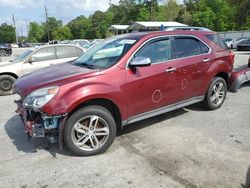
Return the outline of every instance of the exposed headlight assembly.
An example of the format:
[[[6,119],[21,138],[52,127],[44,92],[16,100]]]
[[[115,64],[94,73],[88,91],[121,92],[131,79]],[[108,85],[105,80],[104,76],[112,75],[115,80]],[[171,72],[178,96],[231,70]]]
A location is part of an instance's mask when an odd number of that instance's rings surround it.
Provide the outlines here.
[[[24,106],[29,108],[38,109],[40,108],[49,102],[58,92],[59,88],[58,86],[53,86],[55,87],[49,87],[36,90],[32,92],[24,98],[23,104]]]

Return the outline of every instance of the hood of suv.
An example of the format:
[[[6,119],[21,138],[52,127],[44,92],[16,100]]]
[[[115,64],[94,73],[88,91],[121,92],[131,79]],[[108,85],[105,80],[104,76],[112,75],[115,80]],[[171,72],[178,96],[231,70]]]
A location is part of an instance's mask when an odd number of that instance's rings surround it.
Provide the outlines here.
[[[55,65],[38,70],[26,75],[19,78],[15,83],[15,88],[18,94],[22,95],[20,96],[25,96],[32,91],[39,88],[44,87],[55,85],[60,85],[70,80],[71,81],[76,80],[74,79],[79,79],[79,75],[82,79],[82,77],[86,77],[90,73],[99,71],[100,70],[92,69],[88,69],[86,68],[73,65],[70,63],[64,63],[66,64],[61,64]]]

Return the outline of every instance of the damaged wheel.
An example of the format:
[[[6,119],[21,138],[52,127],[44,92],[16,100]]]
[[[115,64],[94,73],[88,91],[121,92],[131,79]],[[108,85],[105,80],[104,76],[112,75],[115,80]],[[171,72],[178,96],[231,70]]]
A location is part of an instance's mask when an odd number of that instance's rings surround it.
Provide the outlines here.
[[[214,77],[209,87],[203,102],[205,107],[210,110],[214,110],[220,107],[224,102],[226,97],[227,91],[227,87],[226,83],[224,79],[220,77]]]
[[[84,156],[96,155],[97,154],[102,153],[112,144],[114,139],[116,135],[116,126],[115,121],[111,113],[106,109],[100,106],[89,106],[82,108],[77,111],[70,116],[66,123],[64,133],[64,139],[66,147],[72,152],[77,155]]]

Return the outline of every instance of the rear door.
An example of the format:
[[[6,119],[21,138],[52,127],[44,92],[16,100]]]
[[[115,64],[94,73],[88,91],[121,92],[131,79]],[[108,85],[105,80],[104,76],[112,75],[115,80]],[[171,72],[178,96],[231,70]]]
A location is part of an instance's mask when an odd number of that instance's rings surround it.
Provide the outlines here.
[[[172,58],[175,63],[176,72],[175,73],[177,81],[176,87],[178,91],[178,98],[180,101],[188,99],[199,96],[203,85],[202,78],[204,74],[208,69],[210,61],[210,50],[208,46],[207,46],[201,41],[197,38],[192,36],[176,36],[172,38],[171,43]]]

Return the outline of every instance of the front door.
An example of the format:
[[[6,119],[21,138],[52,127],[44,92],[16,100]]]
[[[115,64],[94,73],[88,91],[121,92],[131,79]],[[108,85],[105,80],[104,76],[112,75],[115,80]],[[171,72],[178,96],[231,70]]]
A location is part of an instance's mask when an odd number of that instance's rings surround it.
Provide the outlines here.
[[[128,103],[128,117],[132,117],[146,112],[154,110],[173,103],[177,101],[176,94],[176,81],[174,67],[174,62],[168,62],[171,58],[170,46],[170,42],[169,38],[162,38],[158,39],[155,39],[147,43],[134,55],[132,59],[136,57],[146,57],[151,59],[151,65],[144,67],[128,68],[126,72],[127,86],[126,94]],[[172,68],[173,71],[167,71],[168,68]]]
[[[49,66],[54,64],[56,60],[55,52],[55,48],[53,47],[44,47],[33,53],[31,57],[24,63],[23,62],[22,71],[22,75],[27,74],[36,70]]]

